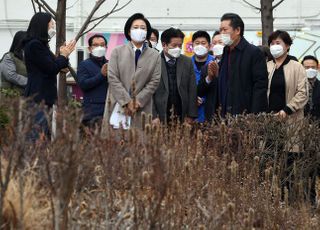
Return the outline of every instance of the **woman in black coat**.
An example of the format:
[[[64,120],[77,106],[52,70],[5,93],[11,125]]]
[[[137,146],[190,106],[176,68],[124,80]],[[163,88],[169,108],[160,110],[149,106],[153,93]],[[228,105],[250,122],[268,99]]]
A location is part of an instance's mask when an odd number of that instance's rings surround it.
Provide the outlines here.
[[[27,37],[24,41],[25,62],[27,70],[28,79],[24,94],[27,97],[31,97],[34,104],[44,103],[47,107],[51,108],[57,99],[57,75],[60,71],[68,66],[68,56],[71,54],[75,47],[75,41],[70,42],[68,45],[64,45],[60,47],[60,53],[57,57],[51,52],[48,44],[50,40],[55,34],[55,23],[50,14],[41,12],[34,14],[31,20],[27,32]],[[34,141],[39,138],[39,133],[43,133],[49,137],[50,133],[47,120],[43,110],[40,110],[36,112],[34,123],[34,127],[30,135],[30,139]]]
[[[64,68],[68,67],[68,57],[75,48],[75,42],[70,42],[68,45],[60,47],[60,53],[56,58],[51,51],[48,44],[51,38],[55,33],[55,24],[50,14],[39,12],[34,15],[31,20],[27,32],[27,37],[24,42],[25,62],[27,68],[28,78],[25,94],[26,97],[33,97],[34,102],[39,103],[43,101],[48,107],[52,107],[57,98],[56,75]]]

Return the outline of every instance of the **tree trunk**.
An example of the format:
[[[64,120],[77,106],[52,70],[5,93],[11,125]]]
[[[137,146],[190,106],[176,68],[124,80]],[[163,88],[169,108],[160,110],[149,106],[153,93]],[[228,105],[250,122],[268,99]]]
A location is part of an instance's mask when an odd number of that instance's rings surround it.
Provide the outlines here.
[[[63,123],[61,114],[62,114],[63,109],[67,102],[67,95],[66,78],[66,74],[61,72],[60,72],[58,76],[58,95],[57,108],[54,108],[53,125],[52,135],[54,139],[55,138],[60,135],[63,129]],[[66,1],[68,0],[58,0],[57,4],[56,17],[56,31],[57,29],[56,38],[56,54],[59,54],[59,50],[61,46],[65,43],[66,37]]]
[[[268,45],[268,37],[273,31],[273,19],[274,21],[273,14],[273,6],[272,4],[274,0],[260,0],[261,6],[261,13],[262,31],[262,45]]]
[[[67,100],[66,74],[61,72],[60,72],[59,76],[58,85],[58,104],[57,102],[58,107],[56,111],[56,116],[52,119],[55,119],[56,125],[55,136],[57,137],[61,135],[63,130],[63,118],[62,114],[65,104],[66,106]],[[56,17],[56,31],[57,29],[56,38],[56,54],[59,54],[59,50],[61,46],[65,43],[66,39],[66,0],[58,0],[57,4]],[[55,229],[63,230],[68,229],[68,223],[67,206],[61,204],[66,204],[60,199],[61,197],[59,195],[61,191],[59,190],[62,188],[58,188],[57,195],[59,197],[55,197],[56,203],[56,208]]]
[[[57,32],[56,37],[56,55],[57,53],[58,55],[60,46],[64,44],[66,40],[66,1],[68,0],[58,0],[57,6],[56,17],[56,28]],[[67,99],[67,91],[66,78],[66,74],[64,73],[60,73],[58,84],[58,106],[62,107],[66,105]]]

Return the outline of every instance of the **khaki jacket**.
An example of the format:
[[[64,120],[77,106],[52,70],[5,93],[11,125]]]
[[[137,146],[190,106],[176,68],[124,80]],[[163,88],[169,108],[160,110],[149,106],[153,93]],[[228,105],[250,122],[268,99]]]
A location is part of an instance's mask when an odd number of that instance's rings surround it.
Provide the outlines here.
[[[159,84],[161,75],[161,59],[159,53],[155,50],[148,47],[144,48],[138,60],[137,67],[135,65],[135,55],[132,43],[130,41],[128,44],[117,47],[112,51],[108,66],[108,80],[109,86],[107,95],[102,128],[102,136],[106,134],[109,127],[109,122],[110,116],[117,101],[122,106],[123,106],[130,102],[134,96],[131,95],[136,95],[136,99],[140,102],[141,108],[136,115],[130,125],[136,127],[141,127],[141,112],[145,112],[147,114],[152,114],[152,106],[153,104],[152,97]],[[132,82],[135,82],[135,92],[132,92]]]
[[[308,82],[305,69],[298,61],[290,60],[284,67],[285,84],[286,94],[286,104],[293,112],[293,114],[289,115],[288,121],[287,119],[289,131],[291,127],[293,130],[294,128],[296,135],[299,130],[297,127],[298,124],[301,123],[304,117],[304,106],[307,104],[309,96],[308,86]],[[268,86],[268,99],[270,94],[270,87],[272,79],[276,66],[272,60],[267,63],[269,85]],[[288,144],[287,148],[291,151],[301,151],[301,147],[292,145]],[[296,144],[297,139],[293,137],[292,140],[294,139]]]

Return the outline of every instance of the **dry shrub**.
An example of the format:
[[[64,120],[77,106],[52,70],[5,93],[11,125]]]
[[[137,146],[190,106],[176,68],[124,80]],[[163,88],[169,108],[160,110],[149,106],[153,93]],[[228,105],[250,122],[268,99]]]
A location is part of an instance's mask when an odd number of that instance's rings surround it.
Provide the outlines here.
[[[16,229],[23,226],[24,229],[41,229],[50,228],[51,224],[50,220],[51,218],[51,213],[49,199],[47,192],[42,188],[39,187],[39,181],[33,173],[28,170],[23,172],[30,175],[24,175],[20,177],[15,177],[11,178],[4,198],[3,211],[4,224],[8,227],[10,226],[11,228]]]
[[[312,206],[309,200],[314,187],[317,193],[315,199],[319,200],[319,183],[314,186],[319,159],[319,129],[317,123],[310,123],[306,120],[299,124],[302,128],[296,143],[304,147],[303,153],[288,153],[284,147],[292,137],[285,123],[277,120],[271,115],[254,115],[231,117],[224,121],[218,121],[214,124],[194,127],[177,123],[167,127],[156,127],[150,124],[150,118],[144,117],[145,131],[133,129],[129,131],[118,130],[110,132],[106,138],[101,138],[98,130],[86,130],[81,128],[79,112],[68,107],[58,115],[63,119],[63,130],[54,141],[41,140],[34,144],[30,143],[24,138],[30,118],[26,109],[23,125],[19,127],[22,132],[17,132],[20,123],[10,125],[16,138],[7,138],[1,148],[1,155],[6,159],[14,152],[11,179],[4,198],[17,205],[4,205],[3,210],[4,216],[13,216],[11,223],[28,228],[27,222],[37,222],[55,229],[246,229],[313,229],[319,226],[318,202]],[[24,191],[23,202],[25,213],[19,217],[19,196],[11,195],[11,185],[19,192],[19,180],[24,181]],[[26,213],[36,207],[34,220]]]

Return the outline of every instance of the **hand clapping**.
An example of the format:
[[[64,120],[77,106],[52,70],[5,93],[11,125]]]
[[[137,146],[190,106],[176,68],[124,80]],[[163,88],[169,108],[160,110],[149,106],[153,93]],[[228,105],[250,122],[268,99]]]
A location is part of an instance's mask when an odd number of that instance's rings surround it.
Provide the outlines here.
[[[106,77],[107,77],[108,68],[108,64],[106,63],[102,66],[101,70],[101,74]]]
[[[76,45],[76,41],[74,40],[70,41],[69,43],[65,44],[64,45],[60,47],[60,54],[63,56],[68,57],[74,50]]]
[[[219,72],[219,67],[217,63],[217,62],[214,61],[208,64],[208,77],[211,82],[214,78],[215,77],[217,77]]]

